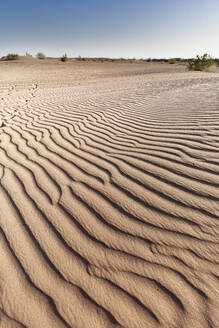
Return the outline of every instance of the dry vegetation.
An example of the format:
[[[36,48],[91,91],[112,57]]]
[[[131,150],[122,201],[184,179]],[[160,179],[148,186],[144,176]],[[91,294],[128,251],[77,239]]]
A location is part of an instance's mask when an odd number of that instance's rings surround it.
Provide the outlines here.
[[[4,58],[7,60],[18,60],[19,59],[19,55],[15,53],[10,53]]]
[[[170,59],[162,58],[142,58],[138,59],[134,58],[119,58],[97,57],[82,57],[80,56],[72,58],[69,58],[66,53],[59,59],[63,62],[66,62],[70,60],[74,60],[82,62],[97,62],[104,63],[109,62],[114,63],[140,63],[144,62],[151,63],[168,63],[172,65],[177,64],[187,64],[188,70],[204,71],[208,71],[211,66],[215,65],[219,67],[219,59],[216,58],[214,59],[207,54],[200,56],[199,55],[195,58],[188,59],[178,58],[168,58]],[[4,60],[16,60],[21,59],[19,55],[15,53],[11,53],[1,59]],[[41,52],[36,53],[36,58],[43,60],[47,58],[45,54]],[[27,51],[25,57],[33,57]]]
[[[46,55],[44,53],[40,52],[38,52],[36,56],[38,59],[42,60],[46,59]]]
[[[199,71],[209,71],[210,67],[214,65],[215,62],[213,58],[212,58],[207,53],[202,56],[197,55],[196,59],[189,61],[188,65],[188,69],[190,70]]]

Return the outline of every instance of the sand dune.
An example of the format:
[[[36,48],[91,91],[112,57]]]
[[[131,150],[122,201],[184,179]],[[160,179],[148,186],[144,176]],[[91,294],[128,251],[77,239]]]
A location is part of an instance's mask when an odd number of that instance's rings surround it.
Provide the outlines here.
[[[30,61],[16,64],[1,63],[0,136],[0,328],[28,328],[109,328],[113,327],[136,328],[200,328],[219,328],[219,101],[219,73],[189,73],[181,66],[173,69],[172,65],[152,64],[145,65],[125,64],[63,64],[47,62],[41,63]]]

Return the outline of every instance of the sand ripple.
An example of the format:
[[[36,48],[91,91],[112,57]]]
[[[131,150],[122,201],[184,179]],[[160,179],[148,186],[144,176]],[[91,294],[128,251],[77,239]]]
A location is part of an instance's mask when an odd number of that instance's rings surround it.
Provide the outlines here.
[[[197,328],[218,327],[219,317],[219,162],[219,78],[193,76],[189,77],[161,78],[136,77],[81,86],[60,86],[37,82],[27,83],[6,84],[1,87],[0,116],[0,310],[0,327],[61,328],[102,328],[106,327],[151,328],[159,327],[174,328]]]

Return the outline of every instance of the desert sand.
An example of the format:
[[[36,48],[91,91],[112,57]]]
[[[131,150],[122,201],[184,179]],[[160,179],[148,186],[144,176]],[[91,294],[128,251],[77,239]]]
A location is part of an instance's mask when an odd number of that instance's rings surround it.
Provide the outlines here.
[[[185,66],[156,63],[80,63],[75,61],[62,63],[54,59],[40,60],[28,58],[13,62],[0,62],[0,328],[219,328],[219,83],[219,68],[210,73],[188,72]]]

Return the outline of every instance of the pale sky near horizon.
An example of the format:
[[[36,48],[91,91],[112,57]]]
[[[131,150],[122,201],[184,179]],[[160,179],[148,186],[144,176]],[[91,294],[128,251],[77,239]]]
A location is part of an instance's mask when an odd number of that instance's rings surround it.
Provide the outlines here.
[[[40,50],[48,56],[60,56],[66,52],[69,57],[83,56],[92,57],[112,57],[161,58],[176,57],[189,58],[206,52],[219,59],[219,0],[93,0],[40,0],[14,0],[6,1],[0,0],[0,57],[10,52],[15,52],[21,55],[27,51],[34,55]]]

